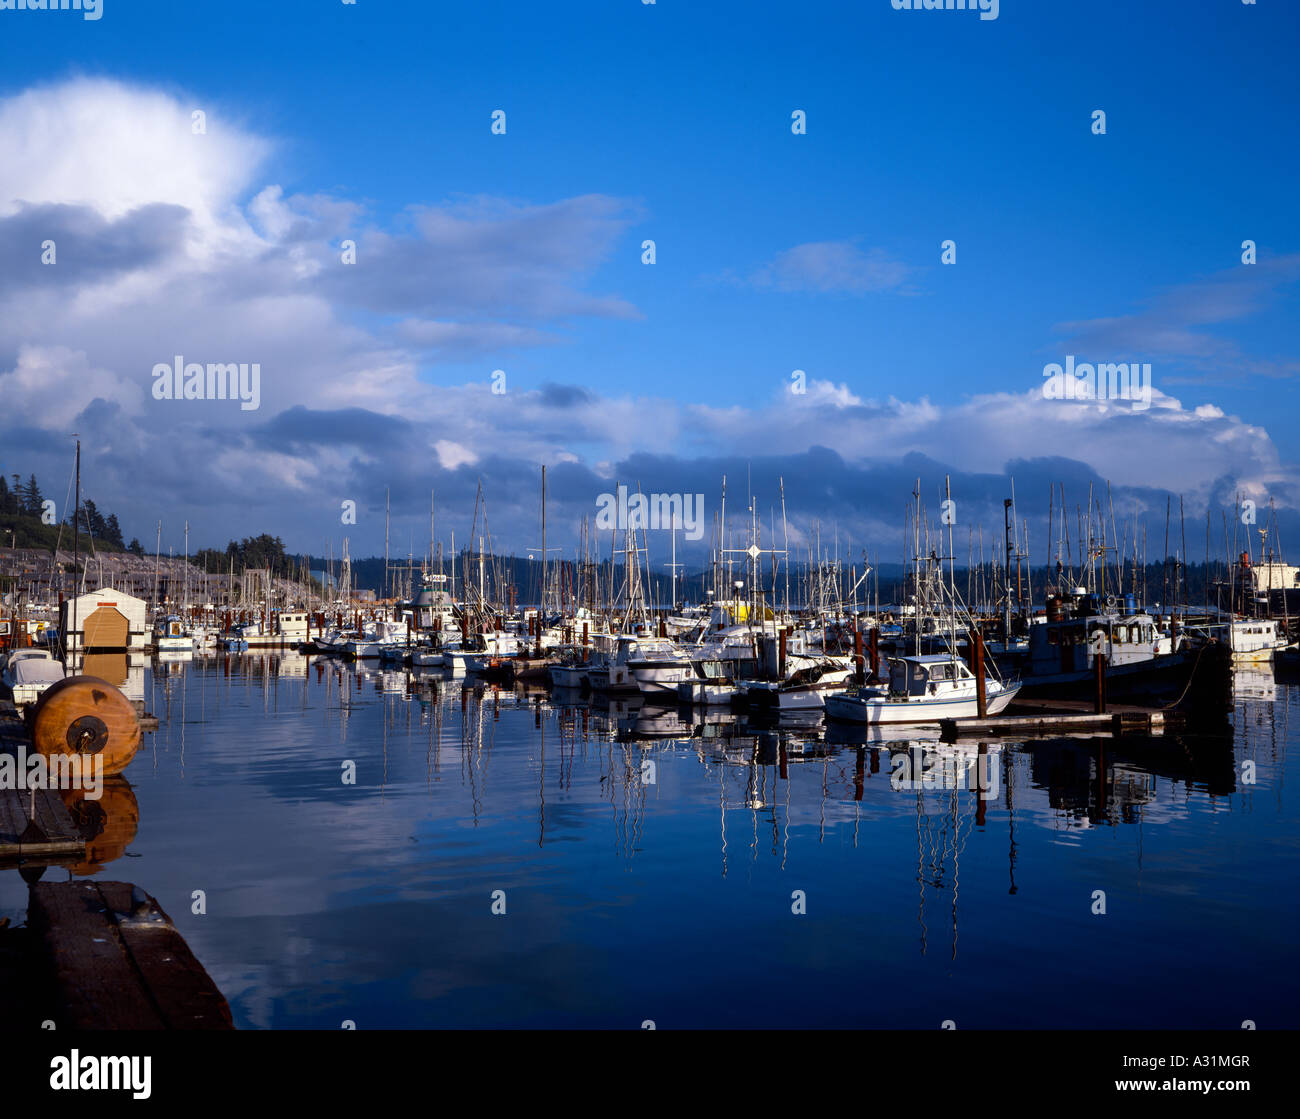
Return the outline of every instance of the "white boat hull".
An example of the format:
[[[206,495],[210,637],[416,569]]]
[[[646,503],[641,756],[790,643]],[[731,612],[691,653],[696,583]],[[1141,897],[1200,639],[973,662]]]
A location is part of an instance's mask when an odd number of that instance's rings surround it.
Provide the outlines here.
[[[563,665],[553,664],[548,667],[548,673],[553,686],[565,688],[580,688],[587,678],[589,670],[586,666]]]
[[[977,697],[933,698],[891,698],[883,693],[878,696],[840,694],[826,696],[825,707],[827,717],[871,725],[935,723],[951,719],[971,719],[979,717]],[[1019,689],[1019,685],[1004,689],[990,682],[987,688],[986,713],[990,716],[999,714],[1011,703]]]

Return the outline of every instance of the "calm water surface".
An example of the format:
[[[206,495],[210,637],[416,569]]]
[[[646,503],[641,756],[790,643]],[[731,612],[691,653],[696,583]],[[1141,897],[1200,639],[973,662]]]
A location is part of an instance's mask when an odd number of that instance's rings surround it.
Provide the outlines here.
[[[1297,779],[1291,748],[1300,727],[1300,688],[1269,670],[1238,674],[1235,710],[1219,731],[1118,747],[1111,739],[989,744],[948,747],[906,730],[867,740],[864,731],[751,727],[728,716],[693,727],[689,715],[512,691],[291,655],[219,655],[145,670],[144,700],[162,723],[102,803],[108,818],[88,874],[137,882],[161,901],[226,996],[240,1028],[520,1027],[917,1027],[1237,1027],[1248,1018],[1263,1028],[1300,1026],[1300,987],[1293,955],[1300,859],[1288,786]],[[13,871],[0,878],[0,913],[22,917],[26,891]],[[899,787],[905,764],[929,787]],[[206,914],[192,913],[193,891],[206,893]]]

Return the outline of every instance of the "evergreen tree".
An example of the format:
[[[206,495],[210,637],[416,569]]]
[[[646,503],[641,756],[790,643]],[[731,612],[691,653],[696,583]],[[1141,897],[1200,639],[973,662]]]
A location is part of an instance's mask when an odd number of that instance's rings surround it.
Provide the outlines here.
[[[127,551],[136,556],[142,557],[144,553],[143,547],[137,538],[133,538],[127,548]]]
[[[110,514],[107,519],[105,527],[105,539],[114,546],[120,548],[124,547],[123,536],[118,520],[115,514]]]
[[[93,538],[97,540],[103,538],[103,533],[99,530],[102,523],[102,519],[93,500],[87,498],[82,502],[81,521],[81,529],[85,531]]]
[[[31,516],[40,517],[42,512],[43,498],[34,474],[30,474],[28,483],[21,493],[21,512]]]
[[[0,514],[12,513],[16,510],[10,506],[14,499],[4,475],[0,474]]]

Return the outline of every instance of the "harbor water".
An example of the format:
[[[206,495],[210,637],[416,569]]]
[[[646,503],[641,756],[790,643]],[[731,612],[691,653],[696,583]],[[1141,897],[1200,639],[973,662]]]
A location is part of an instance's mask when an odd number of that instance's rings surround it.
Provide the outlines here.
[[[869,732],[820,724],[752,726],[743,719],[532,691],[299,655],[221,653],[144,667],[144,704],[160,720],[125,773],[90,810],[101,832],[76,874],[139,883],[160,901],[228,1000],[237,1026],[256,1029],[861,1027],[870,1028],[1293,1028],[1300,1024],[1300,984],[1291,953],[1300,847],[1287,786],[1295,786],[1300,684],[1265,665],[1236,673],[1234,708],[1221,721],[1168,737],[945,744],[921,727]],[[0,915],[23,920],[27,888],[15,872],[0,877]]]

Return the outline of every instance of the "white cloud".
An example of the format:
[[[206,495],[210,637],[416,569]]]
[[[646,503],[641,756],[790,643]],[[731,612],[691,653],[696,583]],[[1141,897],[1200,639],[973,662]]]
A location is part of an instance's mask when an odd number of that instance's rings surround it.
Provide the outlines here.
[[[628,317],[637,312],[616,296],[586,293],[582,284],[636,211],[618,200],[591,195],[535,206],[484,198],[410,209],[399,231],[366,228],[361,208],[347,199],[293,194],[255,179],[269,141],[232,127],[218,106],[207,106],[207,136],[191,135],[187,101],[111,81],[75,81],[0,100],[0,223],[29,205],[85,206],[112,220],[157,202],[185,208],[186,236],[124,266],[35,291],[0,286],[0,352],[17,356],[12,370],[0,371],[0,434],[20,432],[28,446],[63,438],[96,398],[96,448],[113,447],[115,457],[100,459],[99,485],[118,485],[119,499],[104,503],[127,514],[134,501],[150,520],[169,503],[204,508],[231,534],[253,531],[259,508],[308,534],[312,547],[337,526],[338,486],[405,475],[425,486],[433,469],[544,462],[629,481],[627,461],[638,454],[682,460],[798,456],[824,446],[855,465],[918,453],[968,471],[1001,472],[1012,459],[1071,458],[1125,485],[1163,488],[1207,498],[1224,477],[1256,488],[1297,484],[1266,431],[1219,410],[1156,392],[1148,412],[1044,400],[1039,392],[986,394],[951,403],[872,397],[855,384],[811,380],[804,395],[783,391],[722,407],[612,390],[605,395],[565,386],[491,394],[487,374],[462,384],[432,384],[427,364],[445,352],[476,353],[562,342],[577,316]],[[765,284],[785,290],[866,291],[899,286],[907,269],[851,244],[816,243],[782,253],[765,273]],[[224,402],[154,402],[149,395],[152,367],[179,354],[188,361],[257,362],[261,367],[261,410],[250,414]],[[344,236],[357,239],[358,264],[342,265],[337,247]],[[522,524],[536,517],[535,496],[514,494]],[[847,494],[847,502],[901,502],[905,494]],[[275,418],[295,408],[311,412],[302,423],[275,428]]]

